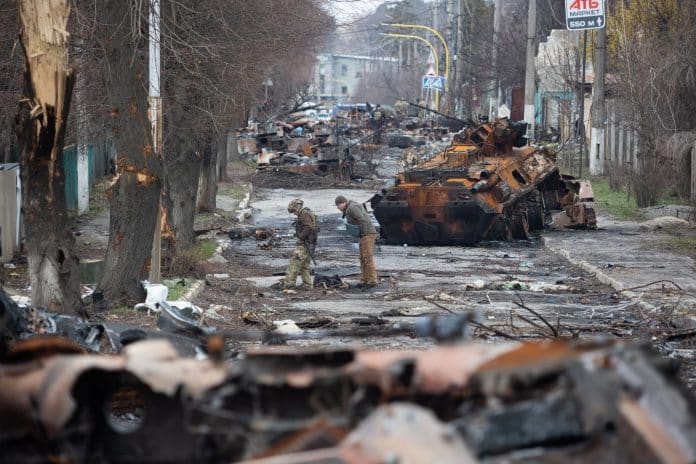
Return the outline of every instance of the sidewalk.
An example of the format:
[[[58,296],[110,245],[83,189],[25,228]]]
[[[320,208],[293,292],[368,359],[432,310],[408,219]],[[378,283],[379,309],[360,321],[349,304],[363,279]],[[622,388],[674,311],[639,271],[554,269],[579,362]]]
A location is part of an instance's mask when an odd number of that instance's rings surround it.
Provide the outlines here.
[[[686,256],[682,256],[666,250],[660,245],[660,241],[671,236],[665,231],[642,231],[638,222],[617,220],[610,216],[600,215],[598,219],[599,230],[582,232],[574,231],[545,231],[543,235],[544,244],[552,252],[568,259],[571,263],[596,276],[598,280],[622,292],[624,296],[639,301],[644,309],[650,310],[665,309],[669,307],[678,307],[683,316],[696,320],[696,273],[694,260]]]

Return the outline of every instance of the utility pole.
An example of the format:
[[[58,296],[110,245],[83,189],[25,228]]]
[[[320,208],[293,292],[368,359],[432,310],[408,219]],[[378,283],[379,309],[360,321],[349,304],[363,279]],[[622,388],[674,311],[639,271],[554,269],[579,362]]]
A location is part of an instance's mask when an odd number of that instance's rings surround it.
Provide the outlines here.
[[[695,142],[690,153],[691,157],[691,171],[690,180],[691,178],[690,187],[690,201],[696,201],[696,142]]]
[[[535,75],[536,15],[536,0],[529,0],[527,30],[527,49],[526,62],[525,85],[525,95],[524,118],[528,123],[528,141],[534,140],[535,124]]]
[[[579,172],[578,177],[582,177],[582,171],[584,159],[585,143],[585,134],[584,111],[584,100],[586,73],[587,38],[587,28],[583,32],[582,73],[580,90],[579,95],[580,101],[580,105],[578,124],[578,131],[580,139],[579,149],[580,148]]]
[[[85,88],[87,84],[85,74],[87,73],[78,72],[74,89],[74,103],[76,111],[76,140],[77,162],[77,208],[78,214],[84,214],[89,208],[89,161],[87,140],[88,136],[87,123],[88,119],[86,102],[87,98]],[[78,52],[76,55],[77,69],[81,71],[84,61],[83,54]],[[80,49],[84,46],[82,40],[78,39],[77,45]]]
[[[463,111],[461,94],[464,82],[464,58],[463,60],[464,44],[463,16],[465,8],[465,0],[459,0],[459,12],[457,20],[457,34],[456,51],[457,55],[456,60],[456,67],[455,82],[457,98],[456,100],[455,115],[456,116],[461,118],[463,115]]]
[[[440,0],[434,0],[433,3],[433,20],[432,18],[433,29],[438,30],[439,30],[439,14]]]
[[[502,103],[502,93],[500,75],[500,68],[498,62],[498,48],[500,44],[500,28],[501,16],[502,0],[495,0],[494,9],[494,38],[493,61],[495,76],[495,90],[496,94],[492,108],[491,114],[489,116],[490,120],[498,116],[498,110]]]
[[[403,66],[403,42],[400,40],[398,43],[398,64],[397,68],[400,72]]]
[[[456,80],[456,23],[454,11],[454,0],[447,0],[447,17],[448,31],[446,38],[450,45],[449,48],[450,60],[453,64],[450,74],[445,84],[446,93],[445,94],[445,113],[453,114],[454,106],[454,83]]]
[[[432,29],[438,32],[439,28],[439,16],[440,0],[433,0],[433,8]],[[434,102],[434,109],[440,110],[440,91],[433,89],[429,89],[429,92],[432,93],[433,98]],[[433,52],[435,55],[435,61],[439,61],[439,56],[437,50]],[[436,74],[439,75],[440,71],[436,65]]]
[[[591,134],[589,167],[591,175],[601,175],[604,173],[605,153],[605,121],[606,117],[605,96],[606,48],[606,29],[603,27],[596,32],[595,43],[594,82],[592,88],[592,125]]]
[[[160,92],[161,69],[160,64],[161,17],[160,12],[160,0],[150,0],[148,29],[149,51],[148,103],[152,134],[153,152],[154,156],[162,156],[162,102]],[[149,279],[151,283],[159,283],[161,279],[161,229],[162,219],[161,196],[158,211],[151,256],[151,265]]]

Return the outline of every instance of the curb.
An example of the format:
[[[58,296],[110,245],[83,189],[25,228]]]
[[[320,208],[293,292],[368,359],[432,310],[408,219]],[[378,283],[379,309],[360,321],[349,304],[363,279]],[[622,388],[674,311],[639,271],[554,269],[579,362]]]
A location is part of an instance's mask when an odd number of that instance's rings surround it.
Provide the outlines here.
[[[237,208],[235,218],[236,216],[237,221],[241,223],[248,219],[252,216],[252,209],[248,206],[251,200],[251,196],[253,192],[253,185],[249,184],[249,189],[246,193],[244,197],[240,202]]]
[[[545,249],[552,253],[565,259],[573,265],[577,266],[586,272],[593,275],[602,283],[610,286],[617,291],[622,291],[624,286],[621,282],[611,277],[596,266],[591,264],[586,261],[573,258],[570,252],[564,249],[555,249],[549,246],[542,236],[542,242]],[[637,300],[636,304],[647,311],[655,312],[660,308],[647,302]],[[634,300],[640,298],[641,294],[629,291],[623,292],[623,294],[630,299]]]
[[[180,300],[191,302],[202,292],[205,286],[205,281],[201,280],[196,280],[184,294],[180,298]]]

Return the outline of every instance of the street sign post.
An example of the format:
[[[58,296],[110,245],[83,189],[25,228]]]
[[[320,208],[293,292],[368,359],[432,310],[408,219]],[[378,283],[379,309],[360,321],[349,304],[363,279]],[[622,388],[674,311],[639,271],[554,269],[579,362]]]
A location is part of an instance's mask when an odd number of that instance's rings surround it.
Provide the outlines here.
[[[427,75],[423,77],[423,89],[430,89],[438,91],[443,91],[445,87],[445,78],[442,76],[431,75]]]
[[[605,15],[604,0],[566,0],[566,22],[568,30],[579,30],[596,29],[605,27]]]

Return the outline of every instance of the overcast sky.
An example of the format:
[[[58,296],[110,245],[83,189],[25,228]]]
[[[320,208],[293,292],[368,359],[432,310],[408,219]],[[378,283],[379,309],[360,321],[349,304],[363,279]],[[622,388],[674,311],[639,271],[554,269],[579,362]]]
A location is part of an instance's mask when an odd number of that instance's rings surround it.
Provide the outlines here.
[[[363,16],[369,15],[371,13],[382,3],[386,0],[333,0],[332,10],[335,17],[341,22],[349,22]]]

